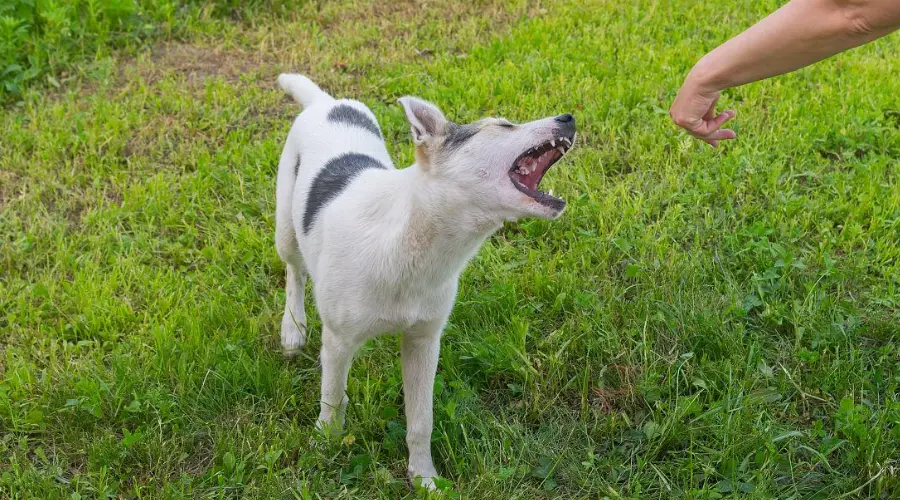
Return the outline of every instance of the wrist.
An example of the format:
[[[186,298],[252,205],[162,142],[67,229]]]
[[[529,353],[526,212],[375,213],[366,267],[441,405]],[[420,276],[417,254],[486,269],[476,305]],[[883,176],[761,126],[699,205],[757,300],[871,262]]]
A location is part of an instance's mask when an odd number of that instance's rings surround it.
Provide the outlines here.
[[[702,58],[690,71],[685,81],[685,86],[691,88],[697,93],[702,95],[715,94],[729,87],[722,79],[713,63],[709,59],[708,55]]]

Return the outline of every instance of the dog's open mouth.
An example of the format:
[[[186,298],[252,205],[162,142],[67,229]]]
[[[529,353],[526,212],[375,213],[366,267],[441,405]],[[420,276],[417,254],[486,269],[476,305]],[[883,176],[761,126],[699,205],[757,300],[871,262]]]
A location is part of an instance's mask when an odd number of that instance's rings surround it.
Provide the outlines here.
[[[541,145],[529,149],[517,158],[509,172],[512,183],[518,190],[526,194],[542,205],[561,211],[565,206],[565,200],[552,196],[552,192],[546,193],[538,190],[539,185],[546,172],[563,157],[573,144],[574,134],[572,138],[564,137],[549,141]]]

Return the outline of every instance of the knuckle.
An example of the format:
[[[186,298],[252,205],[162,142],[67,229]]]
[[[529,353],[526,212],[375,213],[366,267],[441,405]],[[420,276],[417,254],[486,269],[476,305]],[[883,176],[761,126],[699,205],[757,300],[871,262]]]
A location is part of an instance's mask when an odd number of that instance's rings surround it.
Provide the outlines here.
[[[673,113],[672,116],[673,121],[679,126],[685,128],[689,128],[690,122],[683,114],[677,113]]]

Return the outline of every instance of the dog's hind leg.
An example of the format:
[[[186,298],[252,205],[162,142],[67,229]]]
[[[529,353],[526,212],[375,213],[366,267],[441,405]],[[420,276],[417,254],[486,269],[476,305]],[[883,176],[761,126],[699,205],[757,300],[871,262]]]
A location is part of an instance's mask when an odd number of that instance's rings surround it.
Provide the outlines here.
[[[307,273],[301,257],[298,253],[293,262],[286,262],[286,301],[281,328],[281,343],[284,357],[294,357],[306,343],[307,324],[305,310],[305,285],[307,277]]]
[[[285,357],[294,357],[305,344],[307,325],[305,309],[305,285],[307,278],[307,272],[303,258],[298,247],[293,226],[290,220],[276,217],[276,248],[279,255],[286,265],[286,302],[281,327],[281,345]]]
[[[286,302],[281,327],[281,342],[284,357],[294,357],[305,344],[307,325],[304,305],[307,271],[304,260],[299,248],[293,221],[292,199],[296,180],[296,170],[299,166],[300,156],[287,146],[279,164],[278,182],[276,190],[276,222],[275,239],[276,249],[281,259],[286,265]]]

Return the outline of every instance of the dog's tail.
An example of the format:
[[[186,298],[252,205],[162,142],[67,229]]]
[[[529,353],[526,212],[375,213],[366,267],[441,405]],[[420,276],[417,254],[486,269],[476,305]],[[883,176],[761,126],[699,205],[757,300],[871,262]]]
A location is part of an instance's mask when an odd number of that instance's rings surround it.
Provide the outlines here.
[[[323,91],[313,82],[308,78],[302,75],[296,74],[281,74],[278,78],[279,86],[295,99],[299,103],[305,108],[309,107],[317,101],[323,98],[331,99],[330,95]]]

